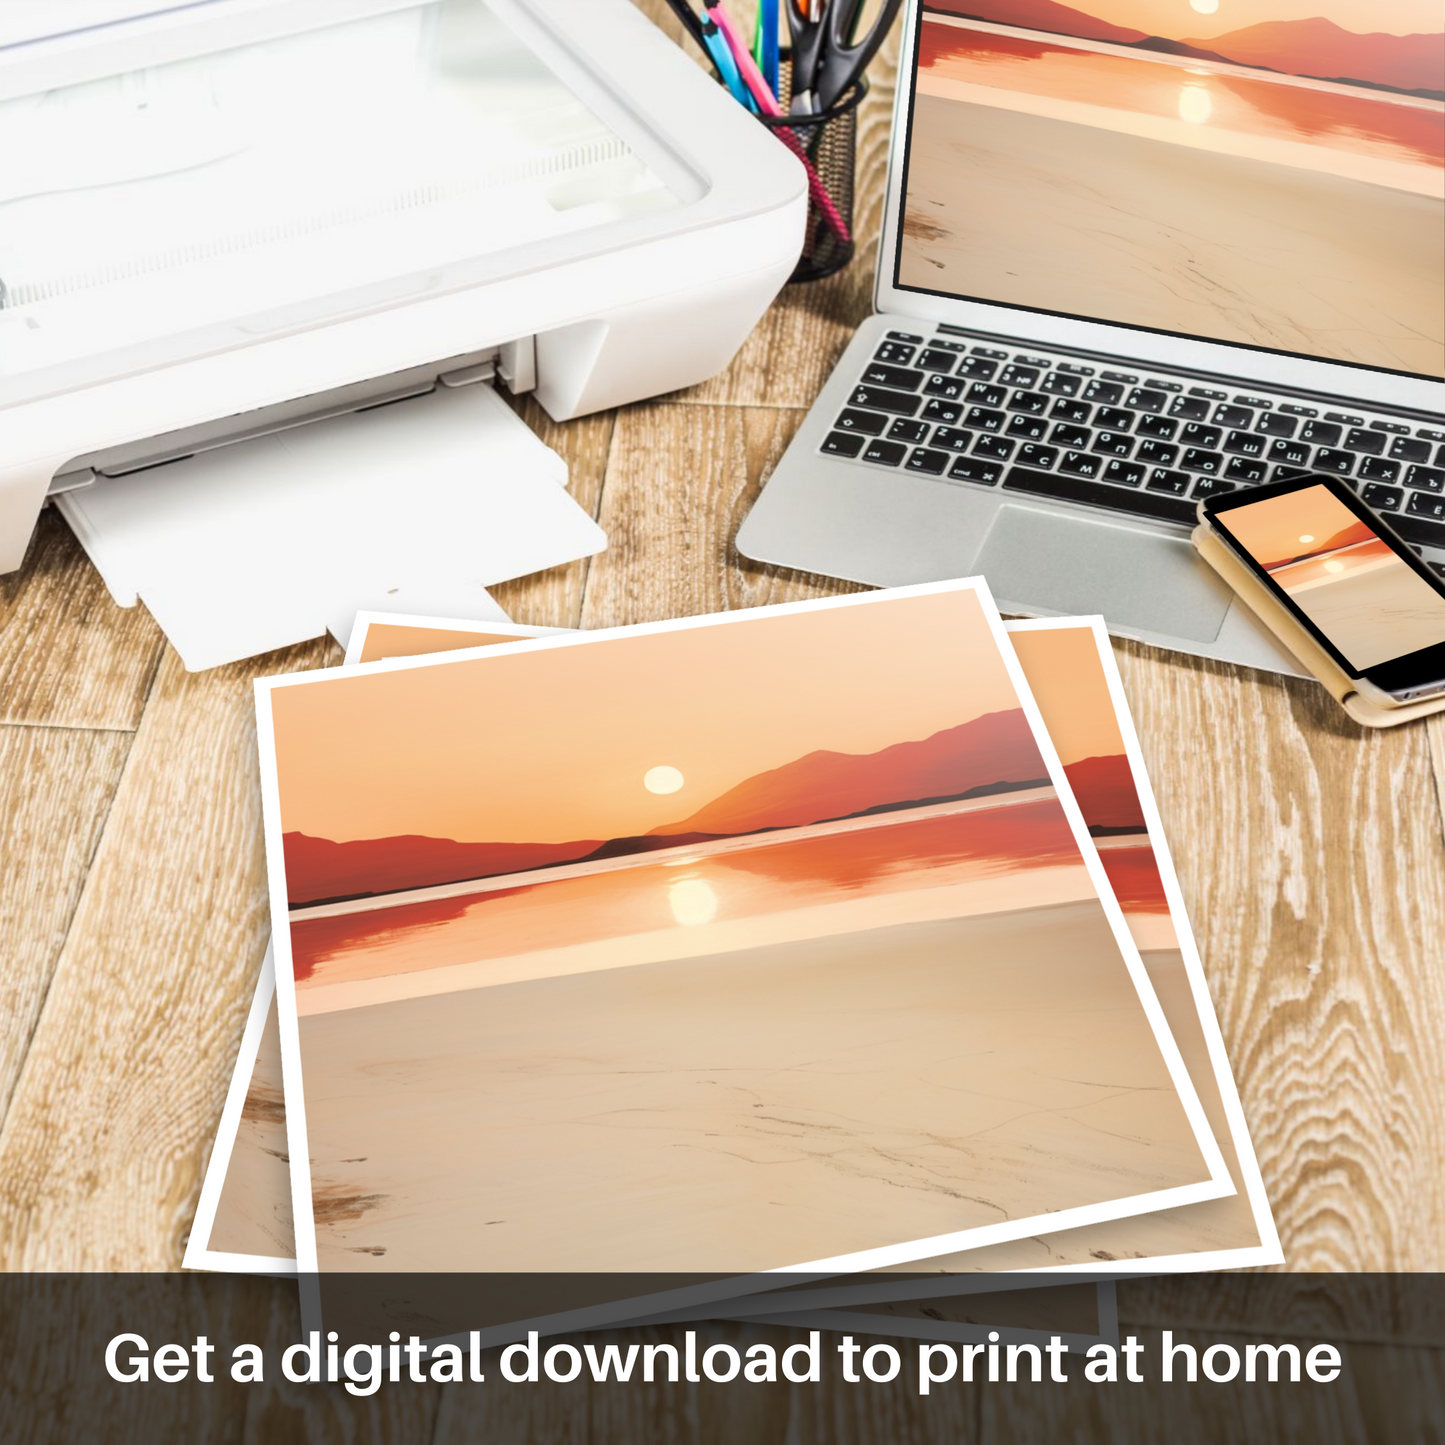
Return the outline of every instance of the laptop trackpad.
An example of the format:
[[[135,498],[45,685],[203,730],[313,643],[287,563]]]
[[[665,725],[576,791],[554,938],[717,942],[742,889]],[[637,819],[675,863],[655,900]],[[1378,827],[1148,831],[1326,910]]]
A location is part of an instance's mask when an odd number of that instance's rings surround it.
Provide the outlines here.
[[[1009,604],[1064,614],[1102,613],[1108,623],[1122,629],[1174,635],[1186,640],[1208,643],[1216,638],[1232,602],[1232,592],[1197,556],[1187,540],[1148,535],[1105,521],[1068,517],[1038,508],[1008,505],[1002,508],[986,538],[975,568],[985,576],[1002,610],[1009,611]]]

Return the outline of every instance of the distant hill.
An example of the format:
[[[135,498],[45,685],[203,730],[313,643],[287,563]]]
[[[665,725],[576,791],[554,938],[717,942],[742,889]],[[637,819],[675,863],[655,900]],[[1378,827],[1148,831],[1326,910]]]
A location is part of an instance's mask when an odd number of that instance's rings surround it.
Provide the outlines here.
[[[1272,69],[1283,73],[1324,79],[1347,78],[1404,90],[1445,90],[1445,34],[1396,36],[1382,33],[1354,34],[1324,18],[1265,22],[1204,40],[1185,38],[1184,44],[1211,49],[1235,63]]]
[[[469,843],[417,835],[407,835],[339,843],[298,832],[284,834],[283,842],[288,894],[292,906],[434,886],[536,868],[578,859],[602,845],[599,839],[553,844]]]
[[[665,825],[642,835],[549,844],[470,842],[411,835],[339,843],[293,831],[282,837],[289,897],[292,908],[493,877],[569,863],[582,863],[716,841],[720,839],[1049,784],[1047,772],[1022,708],[988,714],[922,740],[896,744],[869,755],[819,751],[744,781],[681,822]]]
[[[1122,754],[1090,757],[1068,765],[1064,769],[1087,825],[1095,833],[1145,830],[1145,821],[1127,757]]]
[[[1131,44],[1149,38],[1146,32],[1109,23],[1072,7],[1049,0],[927,0],[926,9],[969,19],[980,19],[987,22],[1123,44]]]
[[[920,741],[903,742],[866,756],[819,751],[744,781],[683,820],[652,830],[654,834],[739,834],[766,828],[797,826],[935,798],[954,798],[985,785],[1047,781],[1046,770],[1022,708],[988,714]]]
[[[1303,552],[1284,556],[1271,560],[1259,559],[1261,565],[1267,570],[1273,570],[1310,557],[1317,557],[1347,546],[1353,546],[1370,540],[1377,535],[1365,522],[1359,521],[1351,524],[1328,538],[1323,542],[1309,547]]]

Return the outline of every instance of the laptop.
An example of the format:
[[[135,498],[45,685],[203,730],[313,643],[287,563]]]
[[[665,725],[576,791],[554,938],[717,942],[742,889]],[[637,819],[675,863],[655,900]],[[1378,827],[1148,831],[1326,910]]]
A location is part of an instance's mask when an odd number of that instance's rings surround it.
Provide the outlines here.
[[[1195,555],[1188,539],[1199,500],[1217,491],[1314,471],[1341,476],[1445,577],[1445,155],[1445,27],[1436,0],[1078,0],[934,0],[907,10],[873,315],[860,327],[738,533],[738,550],[755,560],[886,587],[983,573],[1004,612],[1034,616],[1102,612],[1112,633],[1207,657],[1300,675],[1301,669]]]

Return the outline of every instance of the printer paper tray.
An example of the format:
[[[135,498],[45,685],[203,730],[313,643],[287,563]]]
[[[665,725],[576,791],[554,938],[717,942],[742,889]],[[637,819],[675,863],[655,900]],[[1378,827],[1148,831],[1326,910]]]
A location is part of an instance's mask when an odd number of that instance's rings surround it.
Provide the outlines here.
[[[566,464],[525,426],[488,385],[452,388],[266,435],[61,494],[55,500],[121,606],[145,602],[191,671],[212,667],[332,632],[344,644],[357,610],[369,609],[484,619],[497,615],[486,586],[595,553],[606,545],[600,527],[565,491]]]

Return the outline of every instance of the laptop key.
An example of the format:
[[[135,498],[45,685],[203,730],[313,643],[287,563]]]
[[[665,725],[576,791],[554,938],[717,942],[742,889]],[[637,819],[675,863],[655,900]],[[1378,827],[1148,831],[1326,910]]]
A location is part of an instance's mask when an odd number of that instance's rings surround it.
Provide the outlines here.
[[[1263,461],[1252,458],[1234,457],[1226,464],[1224,476],[1234,481],[1248,483],[1264,481],[1268,468]]]
[[[1174,438],[1180,424],[1175,420],[1161,416],[1145,415],[1140,417],[1135,428],[1135,434],[1168,441]]]
[[[908,458],[907,469],[931,475],[943,475],[950,460],[950,454],[944,451],[919,447],[915,449]]]
[[[1117,404],[1123,395],[1125,389],[1123,385],[1095,378],[1089,382],[1084,391],[1084,399],[1109,405]]]
[[[999,368],[996,361],[977,356],[970,356],[960,363],[957,369],[957,374],[974,380],[991,381]]]
[[[1062,399],[1055,401],[1050,413],[1053,418],[1072,423],[1086,423],[1092,414],[1092,406],[1081,401]]]
[[[1388,454],[1390,458],[1407,462],[1422,463],[1429,461],[1431,448],[1428,442],[1407,438],[1397,437],[1391,441]]]
[[[1007,426],[1007,435],[1032,441],[1037,441],[1043,438],[1048,428],[1048,422],[1043,418],[1032,415],[1015,415]]]
[[[1081,378],[1064,372],[1055,371],[1046,376],[1042,383],[1042,390],[1050,394],[1065,397],[1076,397],[1082,383]]]
[[[1185,445],[1206,448],[1214,448],[1218,446],[1224,433],[1218,427],[1189,423],[1183,427],[1178,440]]]
[[[1255,414],[1250,408],[1229,404],[1222,404],[1215,408],[1213,420],[1217,425],[1233,428],[1248,428],[1253,421]]]
[[[1047,396],[1041,393],[1025,391],[1016,391],[1008,403],[1008,410],[1026,413],[1030,415],[1041,415],[1047,410],[1049,400]]]
[[[1054,428],[1050,438],[1052,442],[1074,449],[1087,448],[1092,435],[1087,429],[1059,422]]]
[[[1144,440],[1138,447],[1135,456],[1138,461],[1151,465],[1172,466],[1178,455],[1178,447],[1155,440]]]
[[[949,477],[992,486],[997,483],[1003,472],[1003,467],[999,463],[973,458],[960,457],[954,461],[948,473]]]
[[[952,377],[939,373],[932,373],[928,377],[924,390],[929,396],[937,396],[952,400],[960,398],[963,394],[966,384],[964,380],[958,377]]]
[[[1119,485],[1137,487],[1143,482],[1146,472],[1145,467],[1136,462],[1115,459],[1108,462],[1103,474],[1104,480]]]
[[[1405,510],[1410,516],[1430,518],[1436,520],[1445,520],[1445,495],[1435,495],[1418,492],[1414,492],[1409,495]]]
[[[1010,364],[1004,368],[998,379],[1002,385],[1031,388],[1037,384],[1041,372],[1035,367]]]
[[[820,449],[825,453],[852,458],[858,457],[864,446],[867,439],[863,434],[833,431],[826,436]]]
[[[836,430],[857,432],[867,435],[881,435],[888,427],[888,417],[880,414],[849,409],[841,413],[834,425]]]
[[[953,373],[959,362],[959,357],[951,351],[935,348],[927,348],[918,355],[915,365],[928,371],[949,374]]]
[[[1346,476],[1352,472],[1355,459],[1354,454],[1348,451],[1322,446],[1316,453],[1313,464],[1316,469]]]
[[[1010,468],[1003,484],[1005,489],[1095,505],[1113,510],[1178,522],[1188,523],[1195,520],[1195,506],[1186,499],[1142,490],[1132,490],[1085,478],[1077,474],[1063,475],[1057,473],[1033,471],[1020,466]]]
[[[1091,454],[1077,451],[1067,451],[1060,463],[1060,470],[1070,475],[1088,478],[1098,477],[1105,463],[1102,458]]]
[[[877,464],[895,467],[900,465],[907,454],[907,447],[901,443],[874,438],[868,442],[862,456],[863,460]]]
[[[1397,481],[1401,465],[1397,462],[1375,457],[1367,457],[1362,460],[1358,474],[1360,479],[1387,483]]]
[[[968,388],[967,398],[969,402],[991,407],[1002,406],[1008,395],[1007,389],[1001,386],[977,382]]]
[[[1201,421],[1209,415],[1211,408],[1208,400],[1194,396],[1176,396],[1171,403],[1169,409],[1170,416],[1189,421]]]
[[[1256,430],[1266,436],[1289,438],[1294,436],[1299,424],[1298,419],[1292,416],[1275,413],[1265,413],[1259,417],[1256,423]]]
[[[915,346],[893,341],[884,341],[874,353],[874,360],[895,365],[908,365],[913,362],[916,352]]]
[[[914,416],[922,403],[920,396],[869,385],[857,386],[850,398],[850,406],[875,410],[897,415]]]
[[[1379,484],[1370,484],[1363,487],[1361,498],[1365,504],[1378,511],[1390,511],[1398,509],[1403,498],[1403,492],[1400,488]]]
[[[975,433],[967,430],[948,426],[941,426],[935,429],[931,445],[954,452],[966,451],[974,439]]]
[[[1058,450],[1052,447],[1027,444],[1020,449],[1018,459],[1020,464],[1048,470],[1054,466],[1058,458]]]
[[[1183,495],[1189,487],[1190,479],[1186,473],[1175,470],[1157,468],[1152,471],[1147,484],[1148,490],[1157,492]]]
[[[887,436],[890,440],[897,440],[916,445],[923,442],[928,436],[930,428],[926,421],[906,418],[897,418],[888,429]]]
[[[964,408],[960,405],[937,398],[929,398],[923,409],[922,416],[930,421],[953,424],[959,421],[963,414]]]
[[[1224,443],[1223,450],[1229,453],[1254,458],[1263,456],[1265,450],[1267,439],[1258,433],[1236,430],[1229,433]]]
[[[878,362],[873,362],[866,367],[861,378],[863,383],[906,390],[917,390],[924,382],[924,373],[919,370],[893,366]]]
[[[973,448],[973,455],[1001,460],[1007,460],[1013,452],[1014,442],[1000,437],[986,435],[978,437]]]
[[[1100,433],[1095,437],[1091,449],[1096,452],[1123,457],[1130,456],[1135,442],[1128,436],[1106,431]]]
[[[1379,431],[1356,429],[1352,429],[1345,435],[1344,446],[1351,450],[1373,456],[1377,456],[1383,453],[1387,437]]]
[[[1281,481],[1294,480],[1313,475],[1312,469],[1306,467],[1281,465],[1274,468],[1271,478],[1272,481]]]
[[[886,333],[888,339],[918,345],[923,343],[925,338],[921,335],[895,330],[891,330]]]
[[[1336,446],[1342,435],[1342,427],[1318,420],[1309,420],[1300,433],[1300,440],[1324,446]]]
[[[1407,486],[1424,491],[1439,493],[1445,490],[1445,470],[1420,466],[1412,466],[1407,469],[1405,480]]]
[[[1126,403],[1130,408],[1148,413],[1157,413],[1162,411],[1169,398],[1165,392],[1148,388],[1136,388],[1130,392]]]
[[[965,414],[964,421],[967,426],[986,432],[995,433],[1002,431],[1006,418],[1004,412],[973,405]]]
[[[1181,467],[1208,475],[1217,475],[1223,468],[1223,456],[1219,453],[1195,447],[1185,449],[1179,463]]]
[[[1398,512],[1391,515],[1390,524],[1397,533],[1409,542],[1441,548],[1445,548],[1445,524],[1416,515],[1408,515]]]
[[[1306,468],[1311,454],[1309,446],[1300,441],[1277,438],[1271,442],[1268,455],[1270,460],[1294,468]]]
[[[1222,480],[1216,477],[1205,476],[1196,481],[1190,495],[1195,498],[1203,498],[1235,490],[1234,483]]]
[[[1103,405],[1098,408],[1094,416],[1094,424],[1098,427],[1115,432],[1128,432],[1134,423],[1135,415],[1130,411],[1111,406]]]

